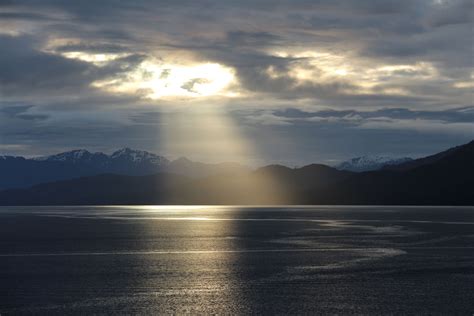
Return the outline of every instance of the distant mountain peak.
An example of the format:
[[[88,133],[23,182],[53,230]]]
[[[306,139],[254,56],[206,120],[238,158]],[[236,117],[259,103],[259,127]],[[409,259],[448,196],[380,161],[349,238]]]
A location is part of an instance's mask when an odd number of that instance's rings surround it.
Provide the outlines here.
[[[110,155],[111,157],[120,155],[127,154],[134,152],[138,152],[140,150],[134,150],[128,147],[123,147],[125,148],[121,148],[115,151]]]
[[[4,155],[0,155],[0,160],[15,159],[20,159],[25,160],[25,158],[20,156]]]
[[[40,161],[60,162],[76,164],[96,164],[97,167],[111,164],[118,161],[131,163],[132,164],[141,164],[143,163],[160,166],[168,164],[169,162],[165,157],[159,156],[145,151],[130,149],[132,148],[125,147],[114,152],[111,155],[107,155],[101,152],[92,153],[85,149],[77,149],[52,155],[33,158],[33,160]]]
[[[407,157],[395,158],[387,156],[360,156],[343,162],[335,166],[336,169],[341,170],[357,172],[371,171],[378,170],[386,166],[396,165],[408,162],[414,159]]]
[[[177,168],[188,167],[192,167],[195,163],[189,159],[185,157],[179,157],[171,162],[171,166]]]
[[[100,155],[105,155],[101,153],[92,153],[85,149],[77,149],[52,155],[48,156],[44,156],[33,158],[33,160],[40,161],[49,161],[64,162],[75,163],[82,162],[90,160],[94,157]]]
[[[185,163],[189,162],[193,162],[191,160],[185,157],[182,156],[173,161],[178,162],[187,162]]]
[[[113,152],[110,156],[111,159],[118,159],[131,161],[137,163],[148,162],[154,164],[168,164],[169,160],[162,156],[156,155],[156,154],[141,150],[136,150],[126,147]]]
[[[261,167],[256,170],[256,172],[261,174],[270,173],[288,173],[292,171],[293,169],[289,167],[283,165],[277,164],[271,164],[273,165],[269,165]]]
[[[135,153],[142,152],[138,150],[134,150],[128,147],[124,147],[124,148],[119,149],[113,152],[110,156],[112,158],[121,157],[119,156],[129,155],[133,153]]]

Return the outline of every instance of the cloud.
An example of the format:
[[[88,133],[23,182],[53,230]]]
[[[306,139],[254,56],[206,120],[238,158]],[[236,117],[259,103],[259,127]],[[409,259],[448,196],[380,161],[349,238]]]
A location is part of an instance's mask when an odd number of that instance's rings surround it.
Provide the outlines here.
[[[410,130],[431,133],[447,133],[464,135],[468,137],[474,137],[474,107],[465,108],[441,111],[413,111],[401,108],[390,108],[371,111],[339,110],[324,110],[312,112],[307,112],[292,108],[270,112],[268,111],[264,112],[248,113],[245,120],[251,124],[278,125],[298,125],[312,126],[316,124],[322,126],[333,128],[337,127],[351,129],[351,128],[381,130],[398,130],[403,131]]]
[[[134,69],[145,59],[144,55],[132,54],[115,59],[100,67],[94,64],[77,59],[67,58],[63,56],[42,51],[34,38],[30,36],[0,36],[0,45],[2,49],[0,53],[0,92],[4,97],[27,96],[43,96],[47,98],[55,95],[68,97],[72,95],[91,94],[97,93],[90,85],[95,81],[113,77],[117,78]]]
[[[0,107],[0,113],[2,113],[7,116],[7,117],[12,119],[31,120],[44,120],[46,119],[50,116],[46,114],[39,114],[29,113],[29,110],[35,106],[32,105],[20,105],[16,106],[12,106]]]
[[[472,57],[473,3],[468,0],[431,1],[427,0],[348,0],[171,1],[68,1],[42,0],[1,1],[0,26],[0,95],[2,99],[0,132],[2,144],[24,146],[22,152],[73,146],[101,149],[100,140],[89,132],[103,135],[111,147],[122,140],[136,143],[142,148],[153,148],[157,142],[157,125],[168,123],[162,114],[183,111],[188,107],[219,107],[238,123],[242,133],[263,143],[263,156],[288,155],[288,160],[308,160],[322,158],[322,151],[328,151],[326,159],[336,159],[359,146],[368,150],[397,150],[414,153],[438,149],[426,143],[436,138],[440,145],[456,144],[471,136],[474,67]],[[232,75],[232,83],[218,95],[198,96],[209,77],[198,65],[214,64]],[[152,101],[150,92],[170,84],[190,93],[186,98],[155,93]],[[173,76],[179,67],[193,71],[183,82],[174,80]],[[405,147],[385,144],[387,140],[413,142]],[[277,153],[278,144],[295,149]],[[189,95],[204,98],[200,100],[192,99]],[[137,84],[137,78],[147,84]],[[325,144],[330,138],[334,145]],[[111,89],[123,86],[128,89]]]
[[[466,108],[462,108],[437,111],[415,111],[403,108],[386,108],[372,111],[344,110],[324,110],[312,112],[303,111],[298,109],[290,108],[283,110],[275,111],[273,115],[289,119],[305,119],[317,117],[320,118],[337,118],[344,119],[356,117],[363,119],[367,119],[385,117],[392,119],[419,119],[452,122],[463,122],[470,123],[474,122],[474,107],[468,107]]]
[[[74,60],[69,60],[59,56],[43,53],[34,49],[33,45],[34,39],[28,36],[20,37],[0,36],[0,46],[3,48],[0,51],[0,84],[2,94],[21,94],[34,92],[57,91],[75,89],[79,87],[87,86],[90,82],[91,66],[86,63]]]
[[[194,86],[197,84],[206,84],[210,83],[210,80],[205,78],[194,78],[184,83],[181,87],[181,88],[194,93],[198,93],[198,89],[197,91]],[[163,73],[162,73],[160,77],[163,76]]]

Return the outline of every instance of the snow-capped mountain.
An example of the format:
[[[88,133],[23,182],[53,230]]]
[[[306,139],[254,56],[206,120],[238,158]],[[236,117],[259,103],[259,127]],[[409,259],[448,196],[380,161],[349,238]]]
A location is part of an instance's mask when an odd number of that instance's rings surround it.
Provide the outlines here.
[[[37,157],[32,159],[36,161],[40,161],[59,162],[77,164],[93,164],[99,167],[110,167],[122,163],[127,163],[129,166],[134,165],[147,164],[159,167],[166,166],[169,162],[169,160],[162,156],[147,152],[148,151],[135,150],[128,148],[124,148],[116,151],[109,155],[99,152],[92,153],[84,149],[79,149],[48,156]]]
[[[361,157],[353,158],[347,161],[345,161],[335,166],[336,169],[357,172],[371,171],[378,170],[386,166],[392,165],[396,165],[407,162],[414,159],[407,157],[396,158],[384,156],[363,156]]]
[[[114,173],[136,175],[150,174],[162,171],[170,164],[169,160],[164,157],[146,151],[136,150],[128,148],[124,148],[116,151],[109,155],[99,152],[92,153],[84,149],[74,150],[53,155],[34,158],[32,160],[38,161],[62,163],[75,166],[82,169],[93,170],[104,173]]]
[[[32,158],[32,160],[39,161],[60,162],[76,164],[86,163],[89,164],[104,164],[109,157],[105,154],[99,152],[95,153],[92,153],[84,149],[77,149],[79,150],[74,150],[53,155],[48,156],[44,156]]]
[[[99,152],[93,152],[83,149],[74,150],[52,155],[33,158],[6,156],[0,156],[0,190],[6,188],[25,187],[41,183],[108,173],[133,176],[148,175],[165,172],[177,174],[195,178],[218,174],[239,172],[248,168],[237,164],[230,163],[210,164],[195,162],[185,158],[181,158],[172,162],[166,158],[146,151],[124,148],[116,151],[109,155]]]
[[[146,175],[153,174],[165,171],[170,162],[164,157],[144,151],[123,148],[109,155],[99,152],[93,152],[83,149],[79,149],[60,153],[48,156],[30,158],[7,156],[0,156],[0,190],[6,188],[25,187],[41,183],[108,173],[127,175]]]
[[[147,163],[155,165],[163,166],[168,165],[170,161],[166,158],[146,151],[135,150],[128,148],[124,148],[119,150],[117,150],[108,157],[113,160],[121,160],[133,163]]]

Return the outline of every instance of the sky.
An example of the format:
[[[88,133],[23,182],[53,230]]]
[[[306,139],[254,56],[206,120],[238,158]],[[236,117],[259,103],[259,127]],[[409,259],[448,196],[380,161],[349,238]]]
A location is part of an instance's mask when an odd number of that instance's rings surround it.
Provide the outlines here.
[[[330,164],[360,155],[377,155],[421,157],[474,139],[474,59],[473,2],[469,0],[250,0],[74,1],[18,1],[0,0],[0,154],[35,156],[81,148],[109,153],[123,146],[150,151],[172,158],[182,156],[201,161],[237,161],[249,164],[283,163],[294,166],[315,162]]]

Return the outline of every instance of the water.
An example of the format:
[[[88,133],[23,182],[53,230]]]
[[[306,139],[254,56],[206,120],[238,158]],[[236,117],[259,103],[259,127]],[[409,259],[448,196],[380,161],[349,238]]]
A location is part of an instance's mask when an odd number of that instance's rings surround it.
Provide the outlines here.
[[[0,208],[0,314],[171,314],[400,314],[473,314],[474,310],[474,208],[445,207],[301,207],[267,208],[216,207],[6,207]]]

